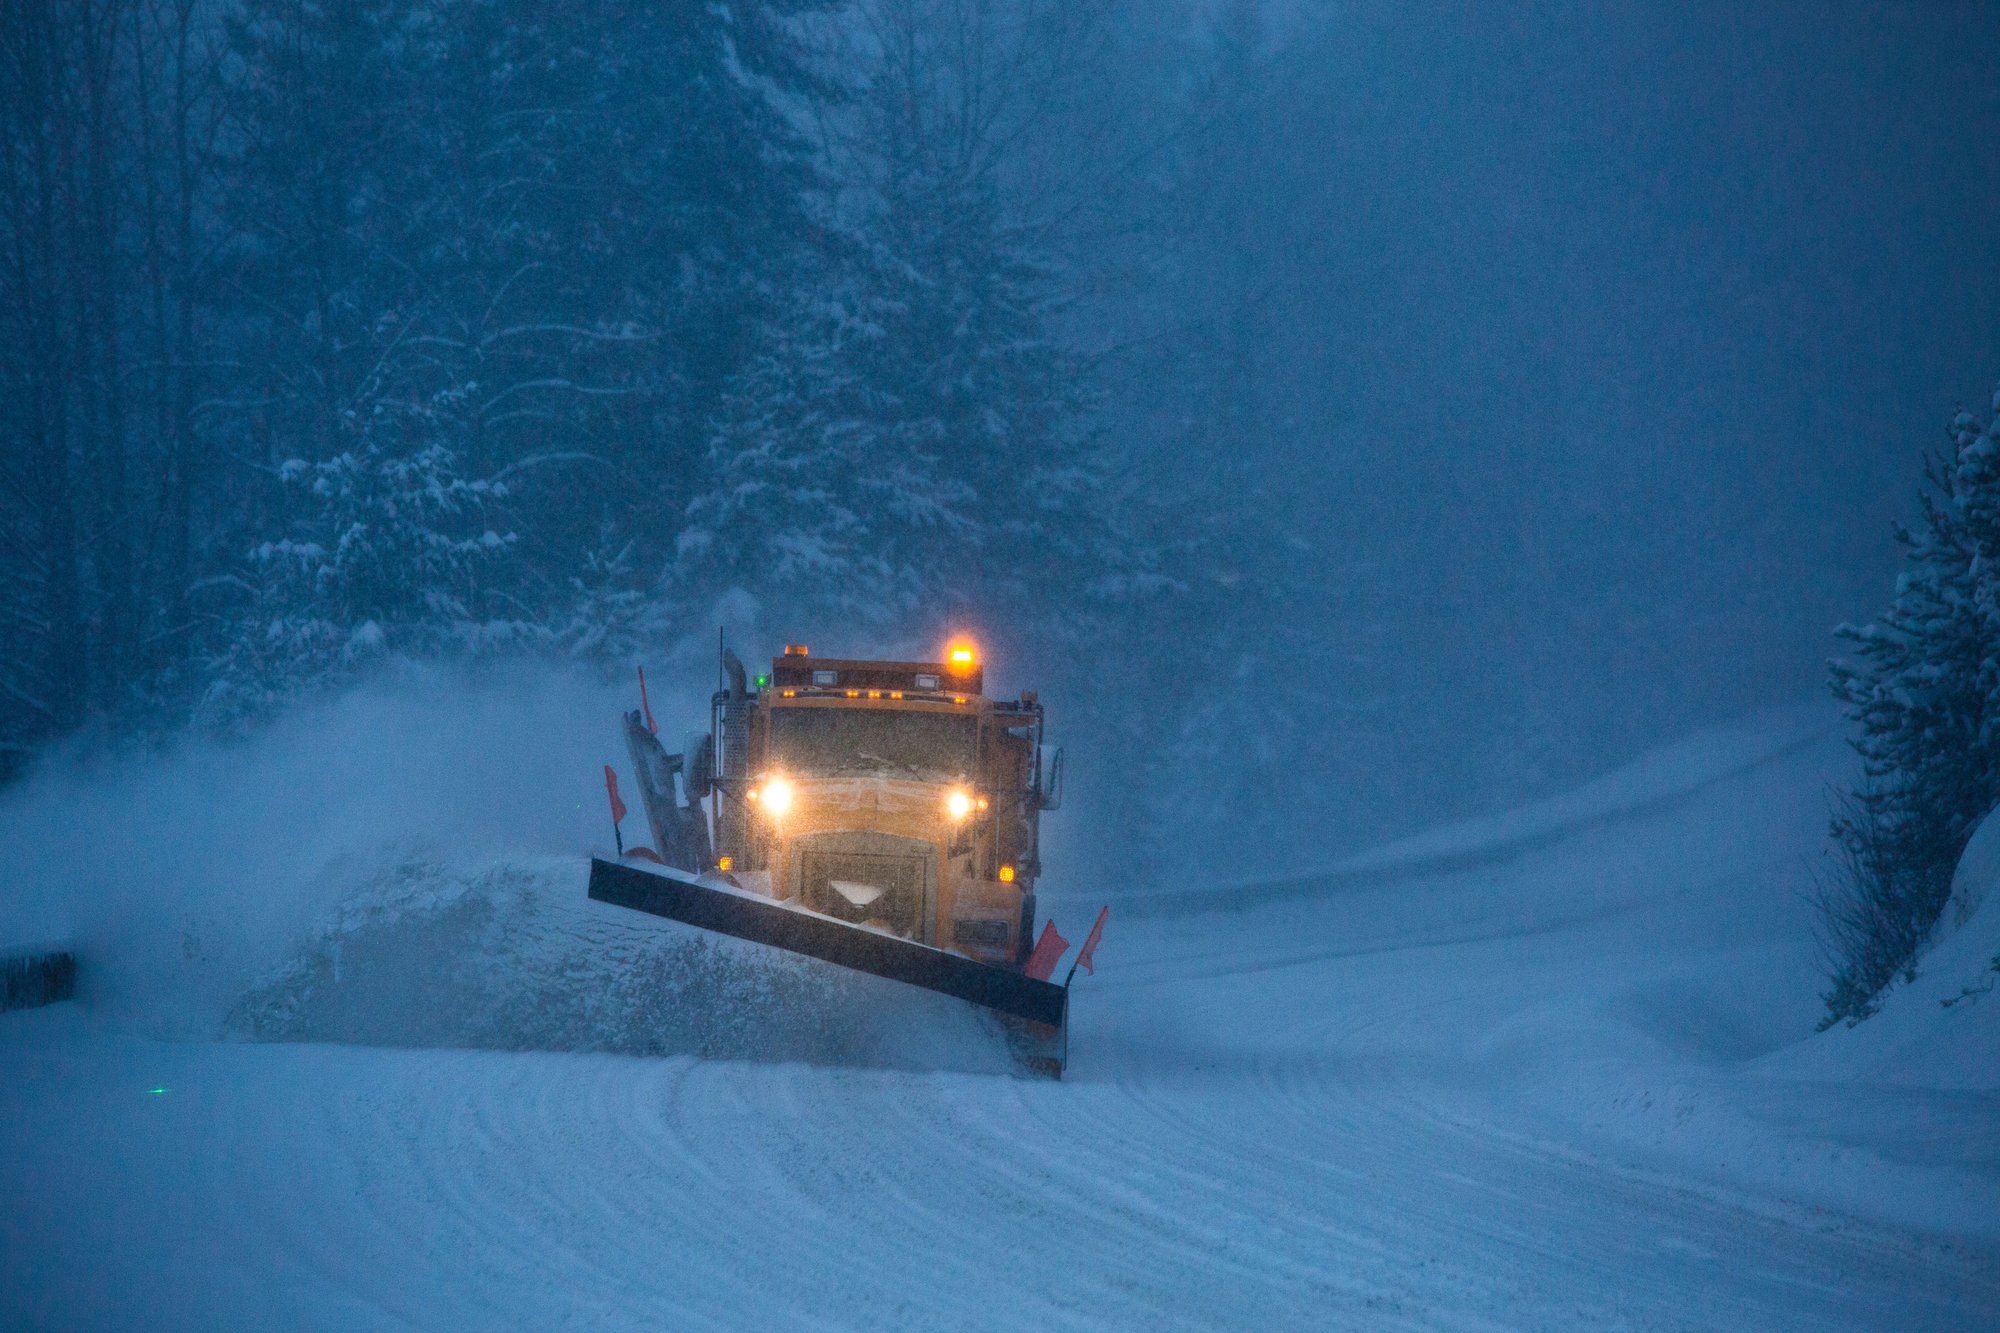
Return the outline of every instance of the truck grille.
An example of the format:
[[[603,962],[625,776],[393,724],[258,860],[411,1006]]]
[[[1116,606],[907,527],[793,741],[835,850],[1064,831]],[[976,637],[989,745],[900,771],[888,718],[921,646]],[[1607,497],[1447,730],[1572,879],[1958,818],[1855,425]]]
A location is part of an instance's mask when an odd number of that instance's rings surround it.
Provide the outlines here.
[[[995,952],[1004,950],[1012,933],[1012,926],[1007,921],[964,919],[955,922],[954,933],[960,947]]]
[[[925,876],[925,861],[918,857],[806,850],[801,855],[802,896],[808,908],[847,921],[876,925],[908,938],[918,938]],[[857,904],[851,900],[857,885],[881,891],[868,902]],[[835,887],[835,880],[851,887],[845,894]]]

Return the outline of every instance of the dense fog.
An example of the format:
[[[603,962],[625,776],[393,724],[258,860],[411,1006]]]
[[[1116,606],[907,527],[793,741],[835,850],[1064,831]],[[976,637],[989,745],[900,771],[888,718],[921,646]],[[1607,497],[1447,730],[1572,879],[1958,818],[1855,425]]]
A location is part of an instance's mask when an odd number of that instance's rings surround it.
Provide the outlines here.
[[[0,1199],[0,1328],[1994,1329],[2000,1262],[2000,3],[1745,0],[0,0]]]
[[[1981,6],[1496,6],[897,0],[703,7],[420,0],[319,8],[286,0],[105,0],[0,11],[0,739],[18,773],[49,748],[249,731],[406,660],[480,663],[553,655],[619,680],[637,663],[705,687],[718,626],[750,657],[797,638],[845,655],[928,654],[950,629],[980,637],[1000,689],[1039,689],[1069,750],[1078,796],[1061,835],[1077,866],[1142,872],[1197,856],[1246,872],[1303,865],[1452,816],[1520,803],[1709,722],[1822,693],[1835,624],[1874,615],[1890,592],[1926,449],[2000,377],[2000,94],[1989,75],[2000,19]],[[576,718],[613,749],[613,718]]]
[[[1266,18],[1258,63],[1213,118],[1204,173],[1159,198],[1190,229],[1174,258],[1195,299],[1165,302],[1167,320],[1201,309],[1216,340],[1138,367],[1117,391],[1165,458],[1218,459],[1247,543],[1266,525],[1282,536],[1265,558],[1311,568],[1276,617],[1312,629],[1315,661],[1371,707],[1357,720],[1331,699],[1314,722],[1316,754],[1348,763],[1374,819],[1421,821],[1438,807],[1504,797],[1732,711],[1820,690],[1833,624],[1874,614],[1895,574],[1891,521],[1912,518],[1921,452],[1942,445],[1954,411],[1984,408],[2000,360],[1996,93],[1979,71],[1995,32],[1992,16],[1927,8],[1543,7],[1470,16],[1449,6],[1337,6]],[[1222,364],[1206,379],[1177,370],[1205,355]]]

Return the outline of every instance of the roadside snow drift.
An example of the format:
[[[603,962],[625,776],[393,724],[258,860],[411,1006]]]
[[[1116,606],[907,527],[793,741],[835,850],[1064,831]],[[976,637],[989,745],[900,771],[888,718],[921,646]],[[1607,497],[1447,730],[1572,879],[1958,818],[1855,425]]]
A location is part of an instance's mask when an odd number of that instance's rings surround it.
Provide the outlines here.
[[[1001,1031],[976,1010],[881,980],[591,901],[585,895],[588,864],[576,858],[513,858],[465,868],[408,860],[383,870],[335,912],[285,964],[258,977],[225,1018],[227,1034],[255,1039],[403,1046],[611,1052],[1005,1072],[1011,1067]]]
[[[1977,899],[1871,1025],[1814,1035],[1819,979],[1805,889],[1825,831],[1824,780],[1846,772],[1835,720],[1821,709],[1781,712],[1688,740],[1555,802],[1406,841],[1308,877],[1167,893],[1142,885],[1054,887],[1043,906],[1075,935],[1105,896],[1114,904],[1095,977],[1078,978],[1069,1082],[1012,1078],[984,1021],[949,1002],[588,902],[585,856],[607,840],[592,792],[618,701],[543,679],[472,691],[440,681],[347,702],[228,752],[51,772],[0,806],[0,848],[15,884],[0,937],[71,940],[86,960],[83,1001],[0,1019],[0,1327],[731,1327],[1976,1328],[2000,1311],[2000,1099],[1993,1082],[1995,898]]]
[[[335,913],[406,864],[477,868],[499,856],[569,855],[610,838],[599,769],[611,752],[622,695],[576,678],[535,672],[470,683],[455,676],[413,672],[397,682],[299,712],[240,744],[183,746],[150,760],[57,759],[0,805],[0,864],[6,867],[8,891],[0,900],[0,942],[70,945],[82,956],[84,997],[94,1011],[151,1034],[210,1037],[256,975],[281,963]],[[419,875],[403,905],[414,910],[437,886]]]
[[[1802,1043],[1773,1057],[1771,1066],[1832,1080],[1864,1080],[1875,1085],[2000,1093],[2000,817],[1989,816],[1969,844],[1955,877],[1952,896],[1919,960],[1915,979],[1890,988],[1875,1017],[1854,1026],[1841,1025],[1817,1041]]]

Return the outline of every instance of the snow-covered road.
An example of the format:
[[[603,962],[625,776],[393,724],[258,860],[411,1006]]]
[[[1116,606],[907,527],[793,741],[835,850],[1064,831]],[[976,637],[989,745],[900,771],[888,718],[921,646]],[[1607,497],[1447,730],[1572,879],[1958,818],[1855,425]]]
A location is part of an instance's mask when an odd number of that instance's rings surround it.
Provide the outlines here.
[[[1969,1329],[2000,1326],[2000,1103],[1990,1083],[1952,1090],[1836,1081],[1795,1059],[1815,1013],[1801,863],[1824,815],[1817,775],[1833,751],[1821,717],[1790,715],[1674,749],[1550,806],[1389,848],[1310,881],[1116,898],[1098,977],[1078,979],[1070,1081],[1057,1084],[925,1064],[923,1039],[885,1032],[886,1059],[837,1064],[309,1043],[151,1041],[76,1005],[0,1019],[0,1326],[67,1328],[1140,1327]],[[543,915],[577,936],[677,930],[583,902],[581,858],[523,870]],[[1055,905],[1059,921],[1087,919],[1082,899]]]

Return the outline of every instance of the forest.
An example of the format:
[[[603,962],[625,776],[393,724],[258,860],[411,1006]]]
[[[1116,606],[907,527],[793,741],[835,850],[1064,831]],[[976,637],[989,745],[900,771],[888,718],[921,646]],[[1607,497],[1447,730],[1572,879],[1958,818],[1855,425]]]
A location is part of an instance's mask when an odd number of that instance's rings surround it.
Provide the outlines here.
[[[146,743],[243,728],[399,663],[560,658],[592,671],[708,678],[718,629],[757,652],[791,638],[890,653],[970,630],[1068,711],[1073,754],[1096,803],[1097,855],[1148,867],[1189,850],[1252,870],[1283,867],[1550,791],[1698,725],[1823,691],[1832,627],[1882,605],[1927,443],[1993,376],[1993,163],[1976,149],[1993,104],[1967,91],[1976,24],[1843,10],[1809,29],[1735,11],[1635,11],[1618,25],[1417,5],[1384,15],[1276,0],[794,0],[715,6],[489,0],[5,0],[0,47],[0,752],[16,773],[53,742]]]

